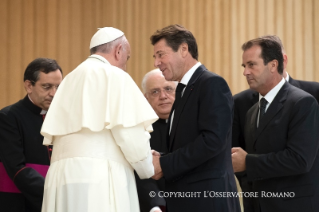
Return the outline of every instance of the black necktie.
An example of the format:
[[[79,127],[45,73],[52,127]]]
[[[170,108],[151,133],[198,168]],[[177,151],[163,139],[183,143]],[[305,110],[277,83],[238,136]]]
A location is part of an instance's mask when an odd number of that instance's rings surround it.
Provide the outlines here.
[[[266,106],[268,103],[268,102],[265,98],[261,98],[260,101],[260,108],[259,123],[266,112]]]
[[[182,84],[183,83],[178,83],[178,85],[176,89],[175,98],[174,108],[175,110],[178,106],[181,100],[182,94],[182,92],[186,85]]]

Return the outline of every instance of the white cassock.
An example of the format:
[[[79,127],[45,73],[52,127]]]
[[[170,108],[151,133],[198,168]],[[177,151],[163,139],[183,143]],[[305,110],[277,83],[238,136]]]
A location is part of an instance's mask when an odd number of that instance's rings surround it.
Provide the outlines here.
[[[154,173],[149,142],[150,134],[152,130],[152,123],[156,121],[158,117],[130,76],[122,70],[112,65],[104,58],[98,55],[92,55],[69,74],[65,78],[60,85],[44,121],[41,132],[44,137],[44,145],[53,145],[53,151],[50,167],[45,180],[44,195],[42,212],[122,212],[140,212],[133,170],[134,168],[141,178],[150,178]]]

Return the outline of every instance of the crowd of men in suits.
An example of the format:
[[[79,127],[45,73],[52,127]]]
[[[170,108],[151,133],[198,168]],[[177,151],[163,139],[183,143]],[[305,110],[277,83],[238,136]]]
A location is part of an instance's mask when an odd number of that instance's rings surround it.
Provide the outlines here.
[[[198,49],[195,37],[190,31],[179,25],[170,25],[155,32],[150,38],[154,49],[154,66],[158,68],[146,74],[142,83],[143,93],[160,119],[153,124],[154,131],[151,135],[150,145],[153,150],[153,162],[155,173],[152,179],[142,180],[135,174],[141,212],[178,211],[241,211],[238,196],[229,195],[216,197],[205,196],[203,191],[237,193],[234,172],[238,178],[243,192],[257,194],[250,197],[244,196],[244,211],[316,211],[319,207],[319,157],[317,153],[319,146],[319,83],[295,80],[287,72],[288,57],[278,36],[265,36],[250,40],[243,44],[242,65],[244,69],[243,74],[246,78],[250,88],[233,96],[225,80],[221,77],[209,71],[198,60]],[[42,199],[41,189],[43,190],[44,178],[34,170],[40,169],[26,164],[48,165],[48,149],[42,146],[40,131],[40,111],[49,109],[43,104],[49,97],[51,101],[62,78],[62,69],[56,65],[47,72],[43,72],[42,66],[53,61],[38,62],[39,66],[34,69],[38,75],[35,79],[24,78],[28,94],[23,100],[0,111],[0,190],[0,206],[8,211],[15,211],[9,206],[16,203],[16,211],[40,211]],[[25,130],[30,127],[30,122],[37,122],[36,129],[32,129],[32,135],[25,134]],[[6,173],[14,184],[11,188],[6,188],[4,178]],[[35,157],[32,148],[45,158],[42,162]],[[159,196],[160,190],[177,195]],[[45,94],[38,91],[46,85],[50,86]],[[200,194],[190,197],[181,195],[187,193]],[[33,137],[37,137],[38,143],[34,143]]]

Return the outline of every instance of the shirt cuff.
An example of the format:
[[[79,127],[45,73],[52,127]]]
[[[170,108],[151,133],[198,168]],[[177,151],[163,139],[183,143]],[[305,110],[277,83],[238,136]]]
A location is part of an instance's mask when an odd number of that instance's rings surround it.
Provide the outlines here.
[[[147,179],[153,176],[154,174],[154,167],[152,163],[153,156],[152,155],[151,151],[149,151],[147,158],[146,158],[143,160],[136,163],[131,163],[132,167],[135,169],[137,174],[139,175],[140,179]]]
[[[155,212],[156,210],[161,211],[161,209],[157,206],[153,207],[150,211],[151,212]]]

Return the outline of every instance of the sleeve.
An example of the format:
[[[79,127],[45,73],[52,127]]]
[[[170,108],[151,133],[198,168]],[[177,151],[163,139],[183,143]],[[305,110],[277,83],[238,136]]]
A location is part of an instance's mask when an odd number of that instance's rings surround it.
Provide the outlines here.
[[[14,117],[3,112],[0,112],[0,157],[3,164],[5,168],[7,173],[17,187],[32,206],[36,209],[40,211],[41,209],[43,195],[44,183],[44,177],[32,168],[25,166],[25,160],[23,143],[23,139],[20,131],[19,130],[18,124]]]
[[[149,142],[150,136],[149,132],[145,130],[143,122],[135,126],[126,128],[121,125],[116,126],[111,129],[111,131],[117,144],[121,149],[126,159],[136,171],[140,178],[143,179],[152,177],[154,174],[154,167],[152,163],[152,155]]]
[[[136,181],[137,189],[141,211],[149,212],[151,209],[157,206],[165,206],[166,204],[165,200],[162,196],[162,198],[158,195],[160,191],[160,190],[155,180],[151,179],[147,179],[141,180],[135,172],[135,177]],[[154,198],[150,196],[150,192],[155,192]]]
[[[242,147],[244,150],[245,148],[244,138],[241,125],[242,121],[240,120],[241,116],[239,109],[240,106],[238,101],[241,101],[237,98],[239,97],[234,96],[234,113],[232,131],[232,147]]]
[[[270,178],[279,177],[302,174],[310,171],[314,161],[316,159],[319,145],[319,138],[318,134],[319,122],[319,112],[317,101],[311,96],[301,99],[293,105],[289,105],[291,112],[288,125],[287,137],[286,141],[279,141],[286,143],[283,150],[266,154],[248,154],[246,157],[246,169],[248,180],[251,181],[260,180]],[[283,124],[279,122],[277,126],[283,131],[284,128]]]
[[[228,144],[230,148],[231,136],[233,100],[229,87],[223,78],[219,77],[212,77],[204,82],[200,92],[197,122],[198,134],[194,141],[189,141],[188,144],[168,155],[160,157],[160,161],[165,179],[169,181],[177,179],[182,175],[197,167],[207,161],[225,151],[231,151],[225,149]]]

